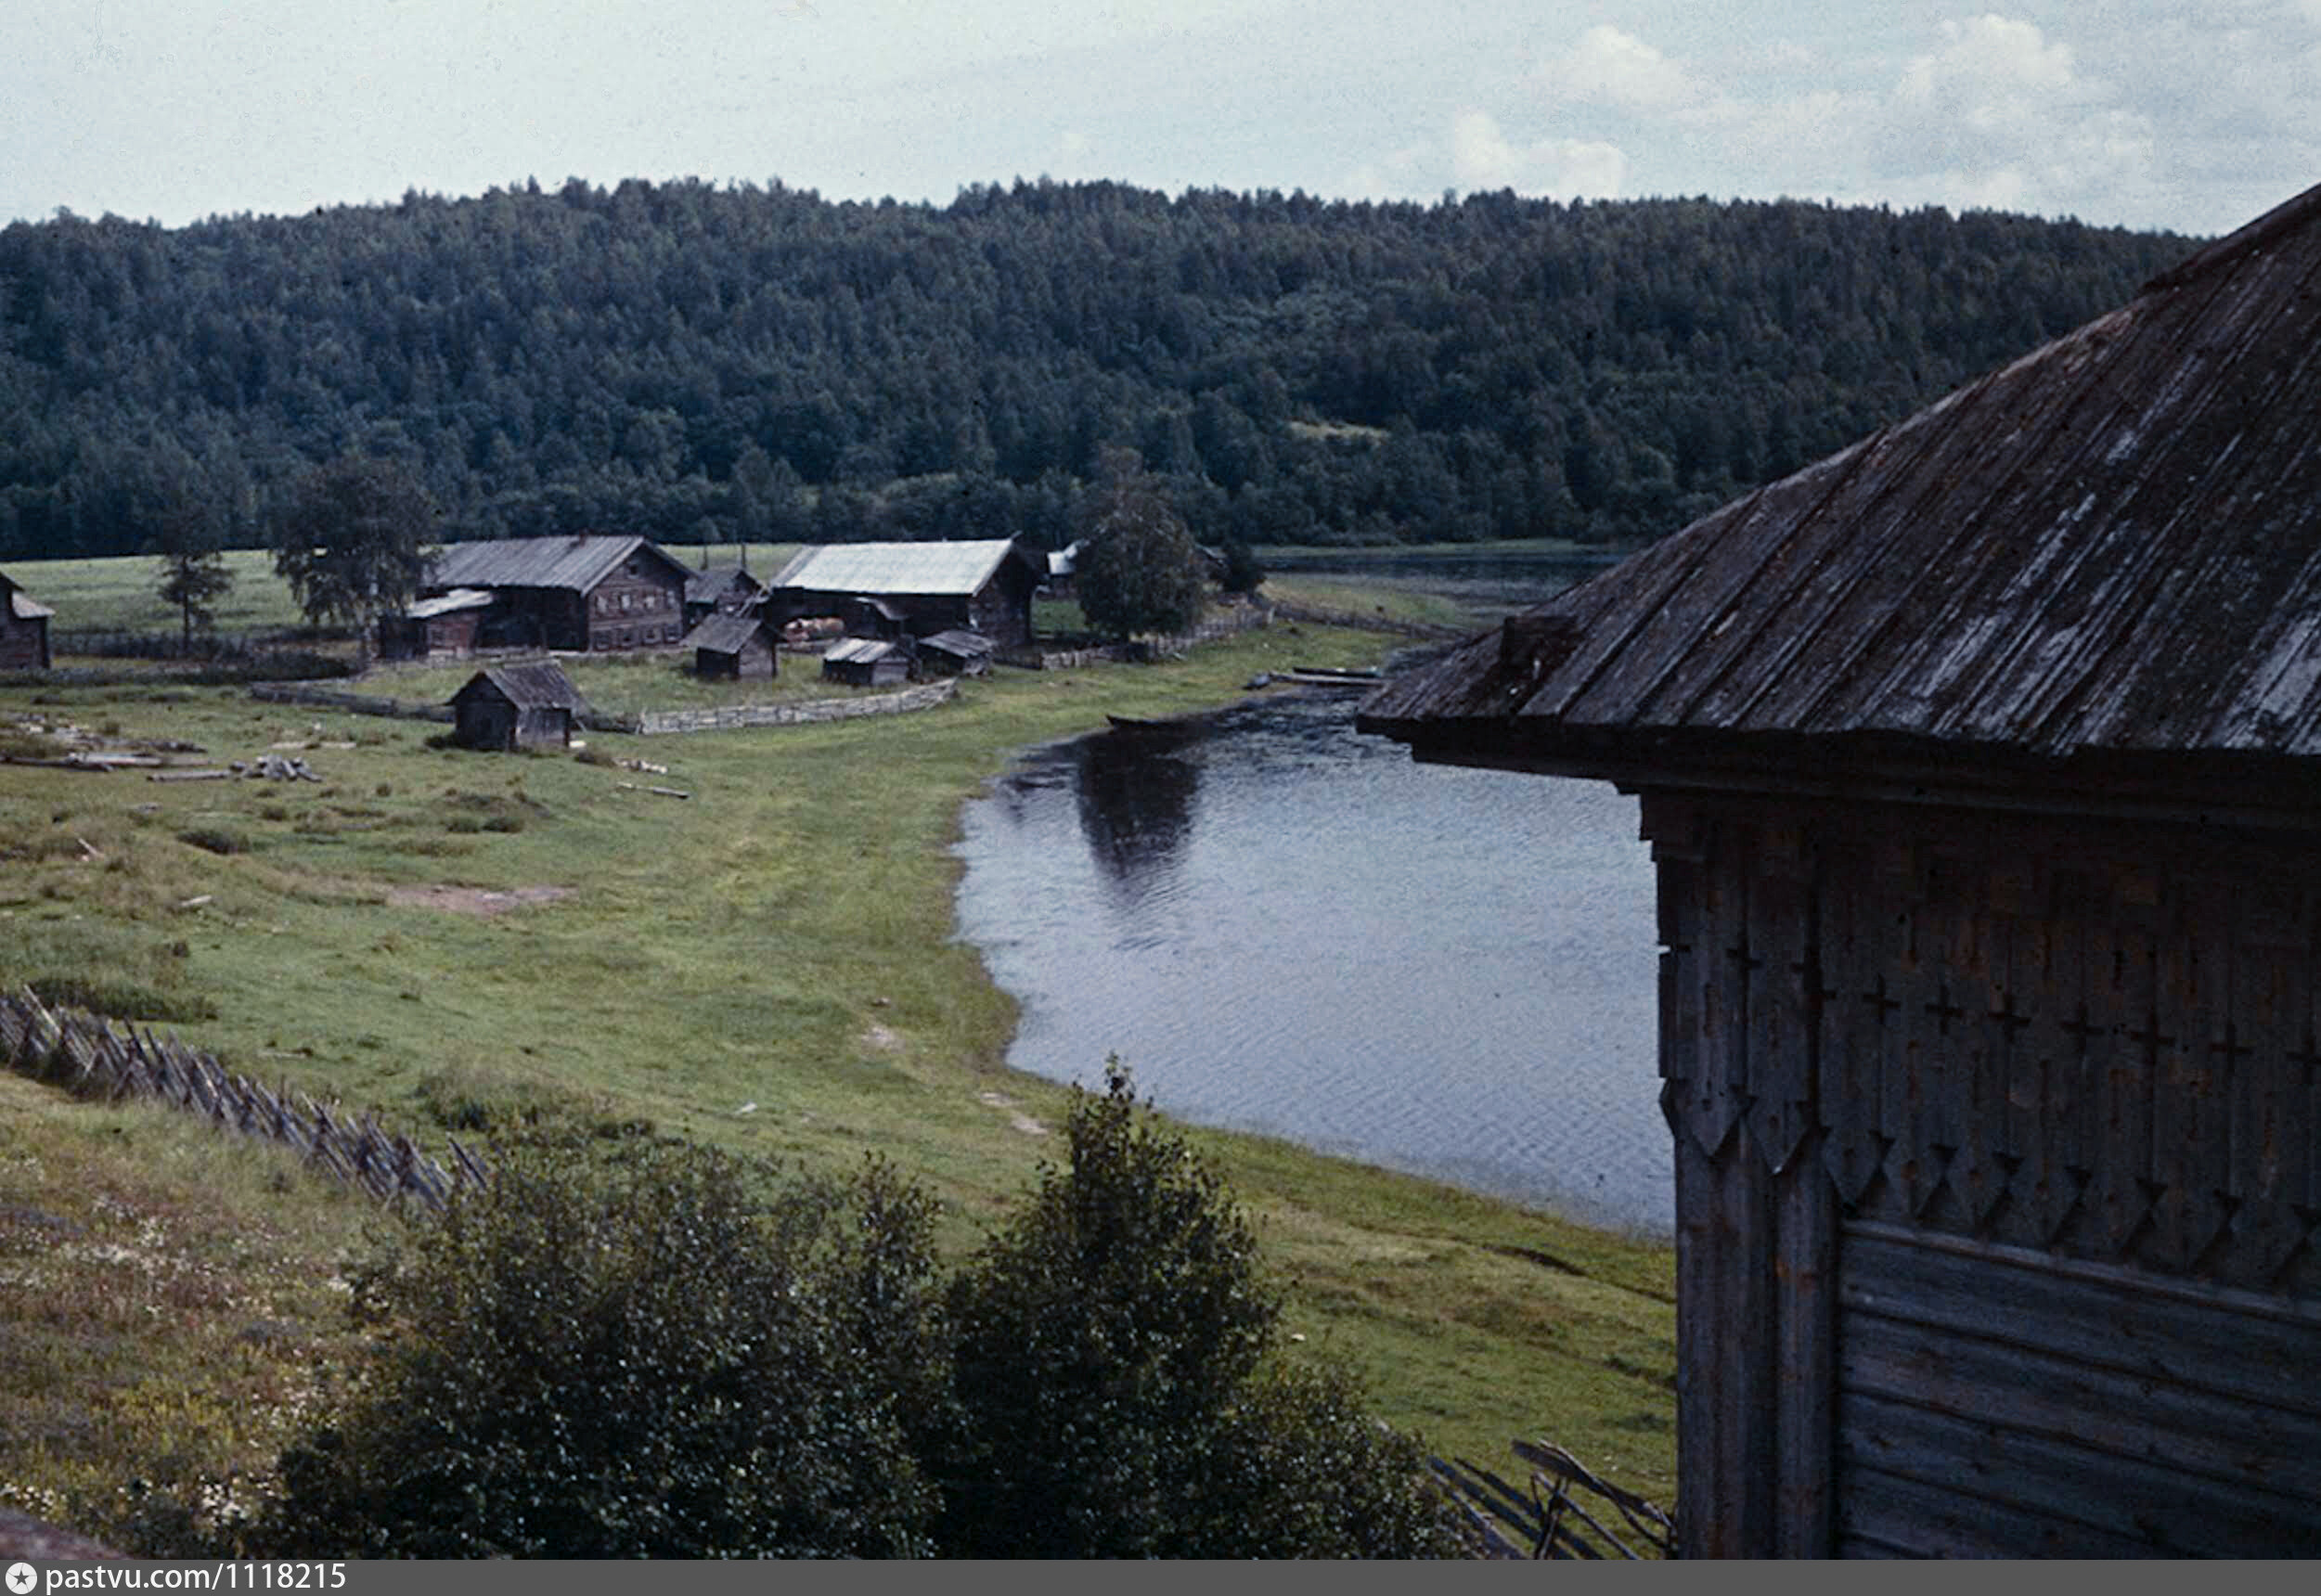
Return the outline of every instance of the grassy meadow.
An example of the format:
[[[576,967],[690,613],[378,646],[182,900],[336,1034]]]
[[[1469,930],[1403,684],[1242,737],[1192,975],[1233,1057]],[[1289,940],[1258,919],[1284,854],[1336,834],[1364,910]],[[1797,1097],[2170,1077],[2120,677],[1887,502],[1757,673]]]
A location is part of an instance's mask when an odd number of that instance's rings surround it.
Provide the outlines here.
[[[911,716],[676,738],[589,734],[590,754],[485,755],[432,745],[442,727],[262,703],[231,688],[0,682],[0,753],[40,751],[25,724],[71,722],[116,740],[189,740],[218,764],[292,746],[324,779],[179,782],[0,764],[0,981],[87,993],[269,1080],[377,1112],[431,1144],[544,1122],[611,1132],[638,1125],[821,1170],[883,1154],[945,1199],[947,1244],[964,1251],[1054,1152],[1064,1089],[1004,1068],[1014,1010],[952,929],[959,808],[1019,748],[1102,726],[1106,713],[1154,716],[1231,700],[1257,672],[1373,662],[1392,639],[1330,627],[1275,625],[1162,664],[994,674],[941,708]],[[123,1481],[259,1473],[349,1333],[337,1308],[369,1210],[263,1149],[236,1149],[155,1109],[77,1103],[47,1087],[0,1075],[0,1390],[35,1396],[0,1409],[0,1501],[97,1527]],[[1241,1135],[1193,1132],[1252,1215],[1286,1295],[1288,1329],[1361,1372],[1378,1412],[1446,1450],[1496,1465],[1513,1435],[1549,1435],[1622,1483],[1672,1499],[1673,1255],[1495,1201]],[[618,706],[666,660],[575,663],[582,691]],[[8,569],[66,621],[80,565],[12,564]],[[665,765],[647,779],[600,759]],[[403,673],[381,690],[416,697]]]

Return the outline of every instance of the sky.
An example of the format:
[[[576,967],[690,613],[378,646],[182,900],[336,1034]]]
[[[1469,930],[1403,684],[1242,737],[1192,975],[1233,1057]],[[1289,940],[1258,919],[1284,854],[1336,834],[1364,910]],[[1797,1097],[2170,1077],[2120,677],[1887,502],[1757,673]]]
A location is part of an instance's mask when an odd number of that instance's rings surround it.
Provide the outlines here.
[[[2321,180],[2321,0],[2070,0],[2058,4],[1700,0],[0,0],[0,221],[110,213],[177,226],[211,215],[277,214],[519,185],[689,177],[815,190],[827,199],[948,201],[971,184],[1107,178],[1175,193],[1190,187],[1425,200],[1499,188],[1559,200],[1689,196],[1989,208],[2201,235],[2226,231]]]

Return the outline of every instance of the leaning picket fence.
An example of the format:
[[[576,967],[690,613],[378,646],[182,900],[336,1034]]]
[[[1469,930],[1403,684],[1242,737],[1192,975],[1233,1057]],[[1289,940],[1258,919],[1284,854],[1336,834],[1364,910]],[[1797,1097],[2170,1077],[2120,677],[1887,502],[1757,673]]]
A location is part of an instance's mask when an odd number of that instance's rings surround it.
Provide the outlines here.
[[[1486,1558],[1619,1560],[1672,1559],[1678,1554],[1673,1517],[1649,1500],[1601,1478],[1566,1449],[1548,1442],[1515,1439],[1512,1449],[1529,1469],[1528,1481],[1520,1486],[1465,1460],[1429,1460],[1437,1479],[1480,1541]],[[1617,1516],[1620,1529],[1605,1522]]]
[[[277,1091],[226,1070],[213,1055],[75,1010],[50,1008],[29,991],[0,992],[0,1060],[19,1072],[57,1081],[84,1097],[155,1099],[205,1116],[221,1128],[290,1146],[308,1165],[387,1203],[414,1203],[440,1212],[457,1190],[488,1183],[489,1167],[452,1138],[449,1167],[423,1152],[406,1136],[389,1133],[367,1113],[354,1116],[284,1088]]]

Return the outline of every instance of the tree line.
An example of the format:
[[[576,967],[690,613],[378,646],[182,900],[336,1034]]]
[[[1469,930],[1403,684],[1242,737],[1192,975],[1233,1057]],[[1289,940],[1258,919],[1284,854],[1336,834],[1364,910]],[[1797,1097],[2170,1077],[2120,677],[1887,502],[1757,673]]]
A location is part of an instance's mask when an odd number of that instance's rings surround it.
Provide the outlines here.
[[[1428,205],[1025,181],[964,189],[950,205],[835,202],[781,186],[573,181],[282,217],[222,216],[180,228],[69,214],[0,229],[0,559],[122,554],[162,548],[191,501],[215,524],[199,538],[252,545],[290,486],[318,464],[352,454],[395,462],[425,488],[450,538],[624,530],[676,541],[844,541],[1023,534],[1057,546],[1108,447],[1135,449],[1200,542],[1345,544],[1554,536],[1601,543],[1649,538],[1837,446],[2125,299],[2189,240],[2006,215],[1696,200],[1556,203],[1497,192]]]

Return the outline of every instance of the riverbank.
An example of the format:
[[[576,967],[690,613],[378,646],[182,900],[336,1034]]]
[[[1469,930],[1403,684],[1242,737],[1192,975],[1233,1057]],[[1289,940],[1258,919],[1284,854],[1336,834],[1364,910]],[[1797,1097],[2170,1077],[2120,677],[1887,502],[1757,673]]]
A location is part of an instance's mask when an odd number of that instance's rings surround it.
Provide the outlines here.
[[[74,975],[162,1011],[191,1044],[436,1137],[548,1122],[614,1131],[633,1124],[824,1169],[886,1155],[945,1199],[945,1245],[963,1250],[1053,1151],[1064,1094],[1003,1066],[1015,1013],[972,950],[950,940],[960,808],[1018,749],[1102,726],[1108,714],[1152,718],[1229,701],[1258,672],[1375,663],[1391,637],[1281,626],[1161,664],[995,675],[948,706],[904,720],[650,740],[592,736],[598,753],[661,762],[687,804],[652,797],[614,766],[429,749],[423,728],[260,704],[226,689],[62,689],[0,697],[0,723],[32,714],[198,742],[222,759],[300,741],[322,782],[181,784],[0,766],[0,851],[12,860],[0,900],[0,970],[14,980]],[[0,1301],[7,1387],[56,1393],[33,1416],[0,1419],[17,1497],[114,1485],[173,1452],[196,1472],[261,1467],[269,1458],[260,1388],[295,1392],[332,1346],[330,1281],[351,1242],[318,1226],[325,1213],[362,1216],[290,1171],[214,1189],[149,1111],[74,1104],[18,1082],[0,1118],[0,1201],[78,1227],[67,1248],[40,1222],[0,1221],[0,1269],[38,1271],[42,1288]],[[1547,1433],[1646,1495],[1671,1496],[1672,1262],[1670,1251],[1259,1139],[1195,1132],[1257,1223],[1296,1334],[1360,1371],[1379,1413],[1477,1461],[1502,1457],[1510,1436]],[[102,1306],[119,1258],[152,1225],[190,1254],[232,1255],[274,1295],[171,1303],[167,1345]],[[482,916],[436,904],[514,901],[545,885],[564,890],[553,903]],[[152,1147],[155,1159],[97,1164],[90,1148]],[[171,1418],[192,1410],[250,1417],[204,1430]],[[205,1344],[233,1351],[198,1365],[171,1348]],[[441,900],[393,888],[471,888]]]

